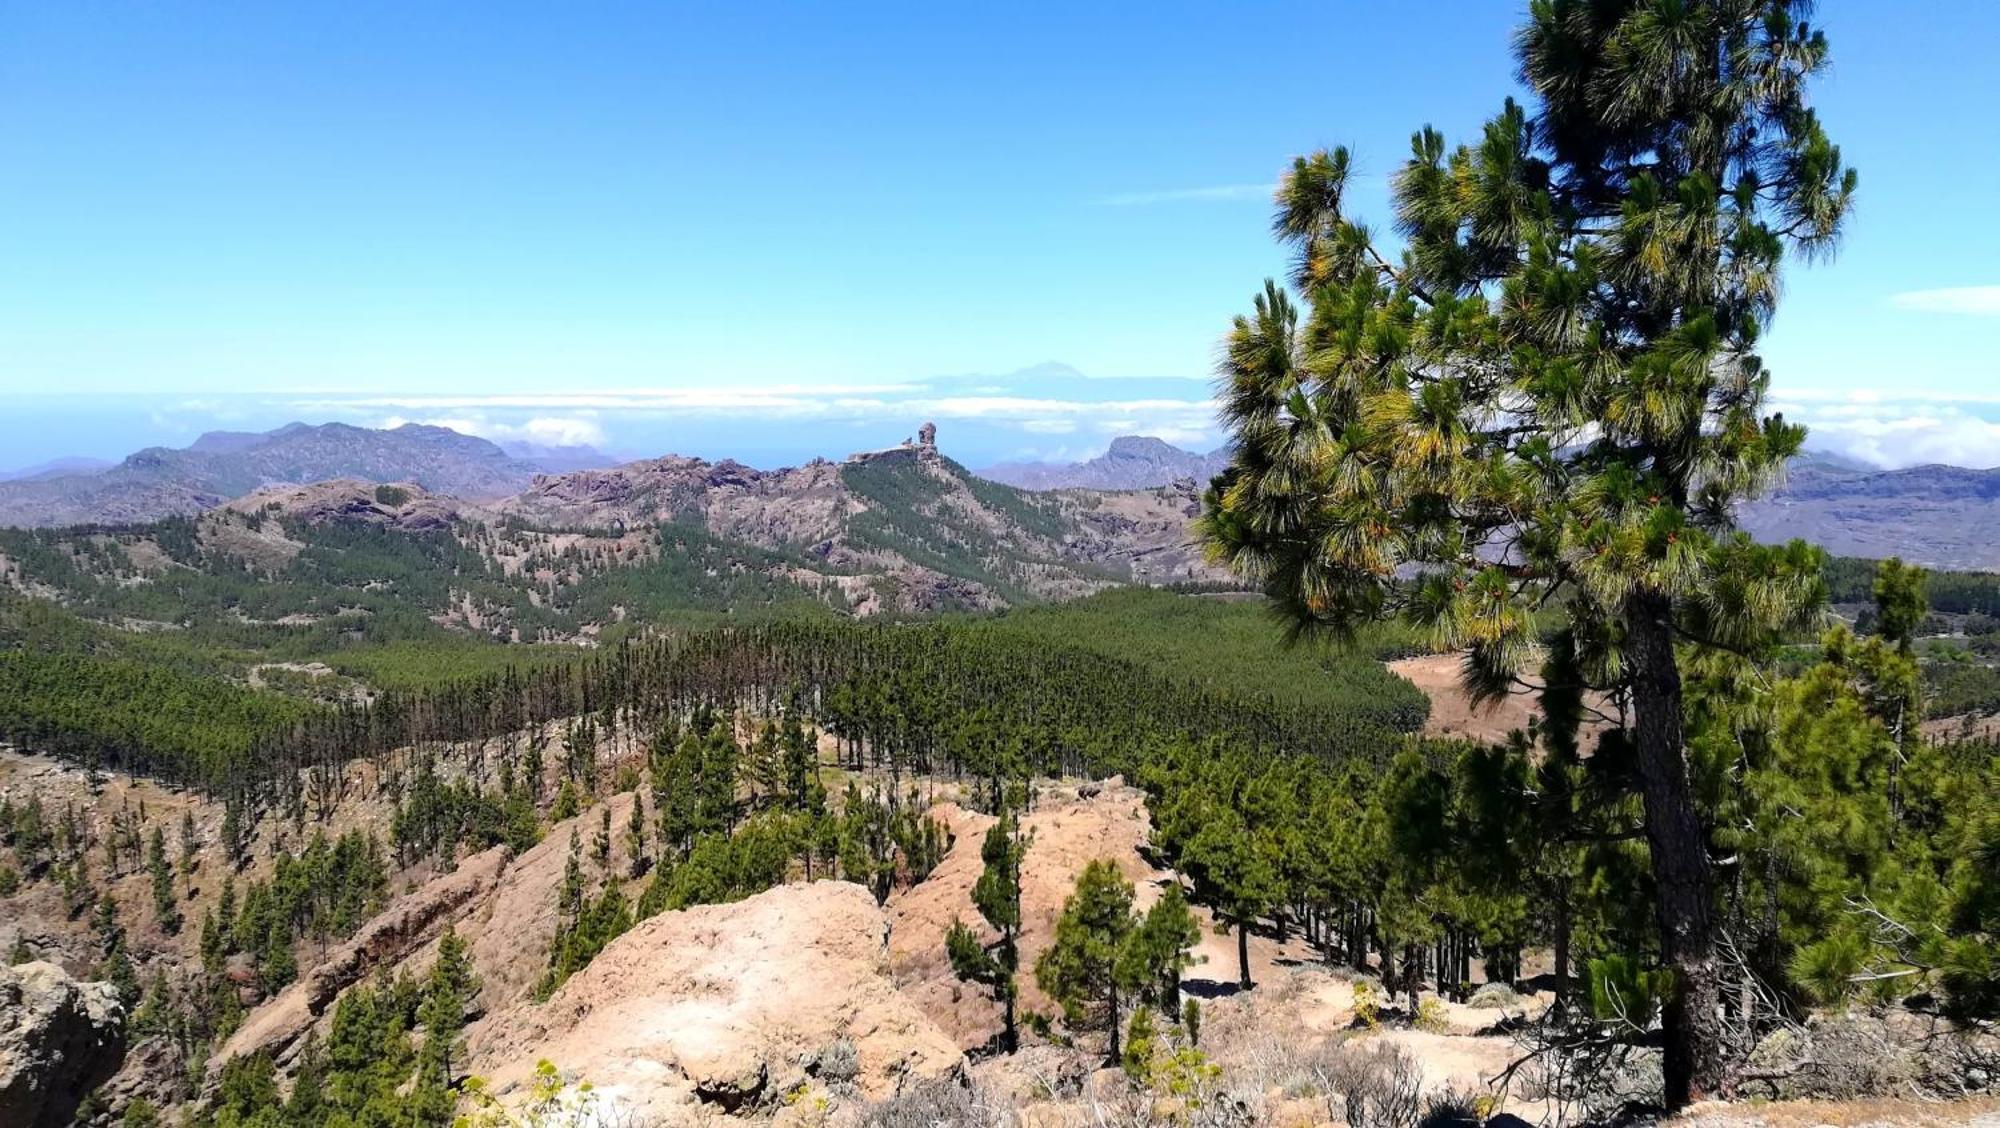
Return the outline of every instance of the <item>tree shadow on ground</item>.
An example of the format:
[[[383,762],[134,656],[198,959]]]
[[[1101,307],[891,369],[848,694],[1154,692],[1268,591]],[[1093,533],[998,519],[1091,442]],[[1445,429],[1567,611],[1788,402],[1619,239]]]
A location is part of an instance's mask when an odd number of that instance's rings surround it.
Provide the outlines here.
[[[1184,993],[1203,999],[1213,999],[1229,997],[1240,993],[1244,990],[1240,984],[1233,980],[1227,982],[1200,978],[1183,978],[1181,988]]]

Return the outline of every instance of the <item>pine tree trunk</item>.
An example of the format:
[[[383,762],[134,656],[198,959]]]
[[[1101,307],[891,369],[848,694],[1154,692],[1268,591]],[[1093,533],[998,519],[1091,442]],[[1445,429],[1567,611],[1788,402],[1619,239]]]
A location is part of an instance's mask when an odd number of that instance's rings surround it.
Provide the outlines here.
[[[1005,1052],[1011,1054],[1019,1049],[1016,1007],[1017,986],[1011,974],[1005,984],[1004,1011],[1002,1047]]]
[[[1722,1073],[1710,860],[1684,748],[1682,685],[1673,648],[1669,602],[1661,595],[1641,595],[1628,601],[1626,658],[1632,671],[1638,768],[1656,893],[1656,912],[1664,962],[1677,979],[1663,1010],[1665,1099],[1671,1109],[1717,1093]]]
[[[1238,924],[1239,984],[1244,991],[1253,988],[1249,958],[1248,936],[1249,922],[1245,920]]]
[[[1108,1064],[1116,1066],[1121,1060],[1120,1036],[1120,1009],[1116,985],[1114,981],[1109,988],[1109,1045]]]
[[[1571,996],[1570,971],[1573,916],[1570,899],[1566,890],[1557,900],[1555,908],[1553,970],[1554,986],[1554,1005],[1558,1008],[1564,1007]]]

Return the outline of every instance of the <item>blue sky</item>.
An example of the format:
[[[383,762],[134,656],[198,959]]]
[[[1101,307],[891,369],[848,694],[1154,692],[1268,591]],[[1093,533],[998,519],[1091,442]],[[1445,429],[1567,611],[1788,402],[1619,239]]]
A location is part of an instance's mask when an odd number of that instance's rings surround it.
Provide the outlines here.
[[[629,455],[674,450],[776,463],[894,441],[936,416],[946,448],[967,461],[1091,454],[1124,430],[1214,446],[1207,382],[1218,335],[1282,258],[1268,238],[1268,186],[1294,153],[1346,142],[1362,159],[1362,207],[1384,216],[1384,181],[1421,123],[1467,137],[1513,87],[1506,45],[1519,5],[1463,0],[1411,9],[1384,4],[519,4],[75,2],[0,3],[0,467],[188,441],[203,429],[325,419],[445,421],[497,437],[590,441]],[[2000,465],[2000,228],[1987,219],[2000,165],[2000,9],[1964,3],[1822,4],[1836,59],[1815,100],[1863,185],[1845,249],[1833,265],[1794,268],[1768,354],[1781,407],[1814,425],[1821,442],[1890,464],[1937,459]]]

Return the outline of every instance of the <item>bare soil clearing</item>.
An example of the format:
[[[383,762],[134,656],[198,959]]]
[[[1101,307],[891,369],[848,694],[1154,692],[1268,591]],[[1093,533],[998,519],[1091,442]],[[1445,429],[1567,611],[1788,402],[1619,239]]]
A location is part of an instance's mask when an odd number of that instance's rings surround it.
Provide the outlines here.
[[[1461,652],[1403,658],[1385,664],[1391,672],[1410,681],[1431,700],[1432,709],[1423,731],[1428,735],[1484,742],[1503,742],[1513,731],[1525,731],[1540,712],[1532,688],[1520,687],[1500,701],[1475,705],[1461,684],[1464,656]],[[1586,747],[1595,746],[1595,733],[1609,726],[1602,720],[1586,719],[1583,743]],[[1600,699],[1589,704],[1609,714],[1608,705]],[[1540,684],[1531,678],[1526,679],[1531,687]]]

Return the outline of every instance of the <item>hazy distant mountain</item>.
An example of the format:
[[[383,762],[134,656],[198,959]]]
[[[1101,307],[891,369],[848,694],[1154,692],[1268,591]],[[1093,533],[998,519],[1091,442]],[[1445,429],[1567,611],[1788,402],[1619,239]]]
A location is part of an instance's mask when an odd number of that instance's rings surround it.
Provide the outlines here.
[[[1119,490],[1153,488],[1188,479],[1202,487],[1229,464],[1229,454],[1226,448],[1204,454],[1187,451],[1154,437],[1128,436],[1114,439],[1106,453],[1085,461],[1072,463],[1024,462],[996,464],[979,472],[981,477],[1033,491],[1072,488]]]
[[[472,499],[504,496],[524,488],[541,467],[512,457],[492,442],[445,428],[412,424],[385,431],[332,423],[316,426],[295,422],[267,433],[209,432],[185,449],[148,448],[99,473],[0,483],[0,525],[38,526],[146,521],[199,512],[266,485],[346,478],[372,482],[412,482],[434,492]]]
[[[610,467],[623,461],[588,445],[547,445],[521,441],[501,442],[502,449],[510,456],[533,467],[537,472],[557,474],[580,470]]]
[[[0,482],[41,480],[67,476],[93,474],[116,464],[111,460],[83,457],[65,457],[9,471],[0,471]]]
[[[1885,471],[1836,455],[1810,451],[1792,464],[1786,485],[1769,497],[1749,505],[1739,515],[1740,526],[1760,540],[1774,542],[1798,537],[1818,544],[1837,555],[1877,558],[1895,556],[1936,568],[2000,570],[2000,469],[1983,470],[1937,465]]]

